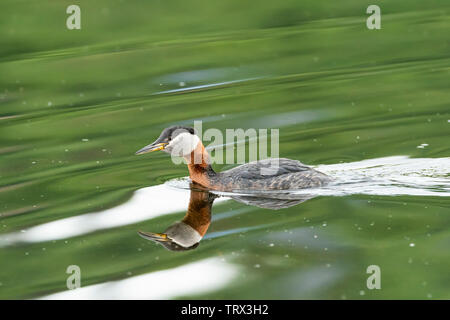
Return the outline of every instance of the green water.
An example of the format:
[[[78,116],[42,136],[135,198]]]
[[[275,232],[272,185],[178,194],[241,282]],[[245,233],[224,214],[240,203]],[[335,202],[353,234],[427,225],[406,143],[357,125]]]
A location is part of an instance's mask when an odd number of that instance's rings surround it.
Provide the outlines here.
[[[65,23],[69,1],[2,0],[0,18],[0,235],[25,234],[34,226],[116,207],[129,201],[136,190],[188,175],[185,166],[174,166],[167,155],[161,153],[135,157],[134,152],[157,137],[163,128],[175,124],[193,125],[193,120],[203,120],[203,128],[280,128],[280,155],[312,165],[327,165],[401,155],[417,158],[449,158],[450,94],[449,4],[442,1],[375,1],[382,9],[382,30],[367,30],[365,10],[371,2],[348,0],[336,2],[312,1],[207,2],[201,1],[75,1],[81,8],[82,30],[67,30]],[[39,242],[17,242],[0,247],[0,299],[35,298],[66,290],[67,265],[78,265],[82,271],[81,287],[168,270],[211,258],[239,269],[238,275],[216,289],[203,292],[180,293],[170,296],[207,299],[234,298],[408,299],[450,299],[450,214],[448,197],[416,195],[412,187],[409,195],[358,194],[316,197],[299,205],[276,211],[258,208],[229,200],[214,205],[209,235],[195,250],[173,253],[136,235],[138,229],[160,232],[184,215],[185,209],[130,224],[104,228],[58,239]],[[367,266],[376,264],[381,268],[382,290],[367,290]],[[448,161],[443,162],[441,178],[447,181],[429,189],[448,190]],[[163,91],[220,83],[225,84],[173,93]],[[148,198],[150,205],[162,199]],[[215,165],[217,170],[230,167]]]

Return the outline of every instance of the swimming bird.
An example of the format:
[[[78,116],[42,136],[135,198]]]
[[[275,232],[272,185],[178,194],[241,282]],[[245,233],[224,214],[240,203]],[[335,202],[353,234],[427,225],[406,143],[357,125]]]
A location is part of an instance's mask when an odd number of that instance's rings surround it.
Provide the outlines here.
[[[137,155],[161,150],[175,156],[185,157],[187,163],[191,181],[208,189],[213,190],[231,192],[235,191],[256,190],[290,190],[319,187],[326,185],[331,180],[328,176],[303,164],[299,161],[284,158],[268,159],[250,162],[222,172],[215,172],[211,166],[210,161],[210,157],[203,144],[193,128],[184,126],[172,126],[163,130],[159,137],[152,143],[144,147],[136,152]]]

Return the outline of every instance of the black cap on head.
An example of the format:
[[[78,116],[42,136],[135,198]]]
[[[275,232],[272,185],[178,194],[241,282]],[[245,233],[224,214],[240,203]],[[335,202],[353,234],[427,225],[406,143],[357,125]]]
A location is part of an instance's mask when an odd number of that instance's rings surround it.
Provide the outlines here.
[[[174,242],[157,242],[168,250],[171,251],[186,251],[194,249],[198,247],[199,243],[197,243],[189,247],[184,247]]]
[[[157,141],[162,142],[164,141],[173,139],[175,136],[179,134],[187,131],[191,134],[195,134],[196,133],[193,127],[182,126],[176,125],[177,126],[172,126],[164,129],[161,133]]]

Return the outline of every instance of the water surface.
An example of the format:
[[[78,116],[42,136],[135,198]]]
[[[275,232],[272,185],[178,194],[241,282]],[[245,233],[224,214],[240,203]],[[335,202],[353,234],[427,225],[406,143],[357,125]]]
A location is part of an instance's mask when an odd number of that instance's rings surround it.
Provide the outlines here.
[[[365,27],[365,4],[355,0],[324,4],[316,1],[259,2],[257,6],[236,1],[208,5],[201,1],[175,2],[78,1],[82,11],[82,30],[70,31],[65,28],[65,10],[69,2],[3,0],[0,21],[0,298],[201,298],[286,299],[309,298],[334,299],[450,299],[450,272],[449,148],[450,115],[448,19],[449,5],[441,1],[382,2],[382,30],[370,31]],[[134,152],[157,137],[162,129],[173,124],[192,125],[194,120],[203,120],[204,128],[278,128],[280,132],[280,156],[300,160],[335,177],[338,183],[313,192],[314,197],[297,205],[274,211],[234,201],[226,193],[214,202],[210,229],[195,250],[174,253],[137,235],[137,230],[160,232],[184,216],[190,198],[183,182],[171,180],[187,176],[187,168],[173,165],[165,153],[134,157]],[[67,292],[65,271],[68,265],[79,265],[82,273],[81,291]],[[367,266],[379,265],[382,273],[382,290],[367,290]],[[228,169],[231,165],[215,165],[216,170]]]

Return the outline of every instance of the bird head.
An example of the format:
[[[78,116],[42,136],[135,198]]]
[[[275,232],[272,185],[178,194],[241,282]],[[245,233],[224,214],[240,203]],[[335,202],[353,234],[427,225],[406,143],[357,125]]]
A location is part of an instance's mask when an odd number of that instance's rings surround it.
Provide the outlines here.
[[[142,148],[136,152],[136,155],[157,151],[161,150],[175,156],[185,156],[189,155],[193,151],[194,151],[200,141],[193,128],[184,126],[171,126],[171,127],[164,129],[156,140],[150,144]]]
[[[199,244],[202,237],[197,230],[185,223],[181,221],[175,223],[168,227],[164,233],[154,233],[150,232],[138,231],[138,234],[145,239],[150,240],[162,245],[167,249],[171,251],[184,251],[196,248]]]

